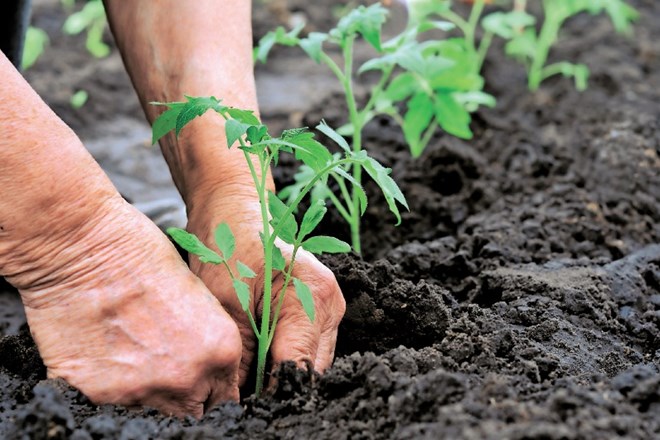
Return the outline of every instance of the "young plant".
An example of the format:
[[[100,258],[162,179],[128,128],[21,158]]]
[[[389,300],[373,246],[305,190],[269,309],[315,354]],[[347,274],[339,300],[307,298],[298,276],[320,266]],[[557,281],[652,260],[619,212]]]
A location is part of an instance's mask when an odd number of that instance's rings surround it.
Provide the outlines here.
[[[346,252],[350,251],[350,245],[330,236],[310,236],[327,211],[323,200],[314,201],[298,223],[294,215],[300,204],[319,182],[326,186],[331,178],[343,185],[350,184],[358,198],[358,211],[363,214],[367,201],[361,185],[344,170],[348,165],[363,170],[371,176],[382,190],[393,213],[400,218],[396,202],[406,206],[406,202],[398,187],[389,175],[389,171],[363,151],[353,151],[339,134],[323,122],[316,128],[340,145],[344,153],[334,155],[324,146],[314,139],[314,135],[306,129],[285,130],[279,137],[273,137],[252,112],[225,106],[216,98],[187,97],[187,101],[162,104],[169,108],[153,123],[153,143],[172,130],[177,134],[193,119],[209,111],[214,111],[225,119],[225,135],[230,149],[236,144],[244,154],[261,207],[262,230],[260,234],[264,254],[263,309],[260,323],[252,313],[249,288],[245,280],[257,276],[254,269],[234,258],[235,238],[227,223],[220,224],[215,231],[216,250],[204,244],[194,235],[180,229],[172,228],[167,231],[179,245],[190,253],[198,256],[201,262],[223,266],[232,280],[235,292],[258,340],[256,395],[262,391],[267,355],[274,336],[287,287],[292,283],[297,296],[310,320],[314,320],[314,301],[309,287],[292,276],[298,250],[303,249],[316,254]],[[286,204],[267,189],[266,176],[271,165],[277,163],[282,152],[292,153],[311,171],[307,184],[299,189],[290,203]],[[284,284],[274,310],[271,303],[273,296],[273,277],[278,272],[283,274]],[[276,243],[278,239],[292,246],[290,261],[286,262]]]
[[[582,12],[594,14],[605,12],[609,15],[618,33],[630,33],[632,22],[638,18],[638,12],[623,0],[543,0],[543,22],[538,33],[536,27],[536,19],[525,11],[525,2],[519,0],[516,8],[509,13],[497,12],[486,16],[482,22],[486,33],[484,37],[495,34],[507,40],[506,53],[522,62],[526,66],[528,75],[528,86],[530,90],[537,90],[542,82],[549,77],[560,74],[574,79],[576,88],[581,91],[586,89],[589,72],[587,65],[562,61],[551,64],[546,64],[551,49],[558,40],[560,30],[568,19]]]
[[[349,122],[338,132],[351,135],[351,151],[356,154],[363,150],[362,133],[367,123],[379,114],[389,115],[400,125],[414,157],[419,157],[439,127],[451,134],[466,139],[472,138],[470,113],[480,105],[495,105],[494,99],[483,91],[484,80],[474,68],[474,56],[466,47],[464,39],[418,41],[421,34],[436,29],[448,31],[455,27],[451,22],[433,19],[443,8],[438,7],[445,2],[425,1],[410,3],[410,22],[403,32],[387,42],[381,42],[381,31],[388,14],[387,10],[379,4],[358,7],[339,20],[337,27],[326,33],[313,32],[304,38],[300,37],[301,26],[289,32],[281,27],[263,37],[255,51],[255,58],[264,63],[274,44],[300,47],[316,62],[329,68],[342,85],[348,110]],[[346,163],[344,170],[357,184],[352,193],[347,190],[345,181],[338,181],[338,194],[333,193],[323,182],[318,182],[314,194],[315,198],[329,198],[351,228],[352,245],[357,252],[361,252],[360,237],[360,192],[356,191],[362,179],[362,168]],[[379,72],[380,78],[371,89],[368,101],[360,107],[354,93],[356,76],[368,71]],[[361,37],[375,50],[376,56],[356,69],[354,65],[354,48],[356,40]],[[295,177],[296,183],[279,194],[291,200],[309,181],[312,173],[303,167]],[[326,51],[324,46],[340,49],[342,62],[338,64]]]
[[[63,30],[66,34],[73,35],[77,35],[86,30],[86,47],[90,54],[97,58],[102,58],[110,55],[110,48],[103,40],[103,35],[104,31],[107,26],[107,20],[102,0],[89,0],[82,9],[78,12],[73,13],[68,17],[63,26]],[[64,2],[65,8],[68,2]]]

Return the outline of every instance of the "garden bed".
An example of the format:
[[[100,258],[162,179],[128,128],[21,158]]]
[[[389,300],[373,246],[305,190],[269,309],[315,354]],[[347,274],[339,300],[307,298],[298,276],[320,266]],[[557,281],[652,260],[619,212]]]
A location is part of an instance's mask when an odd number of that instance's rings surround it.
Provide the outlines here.
[[[523,68],[495,51],[485,64],[488,89],[499,100],[496,108],[475,113],[472,142],[438,133],[420,159],[411,159],[399,130],[387,119],[374,120],[366,129],[366,149],[392,170],[411,207],[398,228],[383,202],[373,197],[364,219],[364,259],[350,255],[323,258],[336,275],[349,307],[340,329],[335,365],[322,377],[285,366],[279,373],[279,388],[273,397],[220,405],[199,421],[164,418],[154,411],[131,412],[121,407],[96,406],[62,382],[49,380],[24,322],[15,291],[0,289],[0,437],[51,438],[461,438],[559,439],[650,438],[660,436],[660,32],[660,3],[650,0],[633,1],[642,13],[633,40],[615,35],[606,19],[581,16],[571,21],[557,53],[562,59],[584,61],[592,70],[589,90],[579,94],[568,79],[552,78],[536,93],[527,92]],[[42,95],[84,138],[91,139],[119,119],[141,121],[139,106],[117,56],[96,62],[83,52],[81,41],[58,35],[59,11],[51,2],[38,2],[35,19],[52,34],[52,48],[27,76]],[[264,121],[274,126],[315,125],[322,117],[335,127],[345,122],[346,112],[334,82],[296,49],[276,49],[272,64],[257,68]],[[289,7],[323,30],[330,26],[331,0],[313,3],[289,0]],[[263,33],[278,23],[262,6],[255,6],[256,33]],[[67,92],[87,89],[91,100],[81,111],[69,108]],[[337,215],[321,227],[340,235],[348,232]],[[281,185],[289,181],[294,171],[288,162],[274,174]],[[291,99],[274,89],[278,79],[291,88]],[[300,87],[307,78],[327,87]]]

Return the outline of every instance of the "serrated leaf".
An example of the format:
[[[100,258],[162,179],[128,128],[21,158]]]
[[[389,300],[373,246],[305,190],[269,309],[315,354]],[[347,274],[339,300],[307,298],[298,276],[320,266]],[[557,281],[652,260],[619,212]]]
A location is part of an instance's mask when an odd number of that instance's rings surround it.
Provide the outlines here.
[[[249,310],[249,306],[251,297],[249,285],[243,281],[238,279],[233,279],[233,287],[241,305],[243,311],[246,312]]]
[[[295,131],[291,130],[284,131],[281,139],[296,146],[295,153],[295,157],[306,165],[317,171],[322,170],[333,157],[327,148],[314,139],[314,134],[306,130],[296,129]]]
[[[342,241],[334,237],[328,236],[316,236],[305,240],[302,244],[303,249],[315,254],[332,253],[345,253],[350,252],[351,248],[349,244]]]
[[[386,9],[378,3],[368,7],[360,6],[354,9],[341,19],[336,28],[330,33],[338,43],[342,44],[345,39],[358,33],[362,35],[368,43],[372,45],[378,52],[382,51],[380,39],[382,25],[385,21],[388,13]]]
[[[154,121],[152,129],[152,145],[156,144],[159,140],[176,127],[176,121],[183,108],[183,103],[179,103],[182,105],[173,106],[164,112]]]
[[[233,255],[235,251],[235,237],[228,224],[223,222],[218,225],[214,233],[215,241],[217,246],[220,251],[222,256],[225,260],[229,260]]]
[[[310,207],[306,212],[301,223],[300,230],[299,239],[303,239],[314,230],[321,221],[325,215],[327,211],[324,201],[318,200],[310,206]]]
[[[274,228],[279,228],[278,236],[287,243],[292,244],[294,243],[296,234],[298,231],[298,226],[293,214],[289,214],[288,216],[284,217],[288,209],[287,205],[283,202],[273,193],[269,191],[268,203],[269,211],[272,217],[271,224]]]
[[[396,202],[400,203],[402,205],[407,209],[409,209],[407,202],[404,196],[396,183],[389,175],[391,170],[382,166],[381,164],[371,157],[366,157],[363,163],[364,168],[381,189],[391,212],[394,214],[397,219],[397,225],[400,224],[401,220],[400,214]]]
[[[321,63],[322,46],[324,41],[327,41],[328,35],[324,33],[315,32],[311,32],[306,39],[300,39],[299,45],[310,57],[313,60],[317,63]]]
[[[230,148],[245,134],[250,126],[240,122],[234,119],[228,119],[225,123],[225,131],[227,142],[228,147]]]
[[[254,114],[254,112],[250,110],[246,110],[235,108],[228,108],[227,113],[234,119],[244,124],[249,125],[262,125],[258,118]]]
[[[264,138],[268,136],[267,126],[263,125],[256,126],[251,126],[247,128],[246,134],[247,139],[250,144],[255,144],[261,142]]]
[[[286,261],[283,256],[281,251],[277,246],[273,246],[273,269],[275,270],[284,271],[286,267]]]
[[[178,245],[185,250],[190,253],[198,256],[201,262],[205,263],[220,264],[224,261],[221,256],[207,247],[193,234],[187,232],[187,231],[177,228],[168,228],[167,232]]]
[[[198,97],[186,96],[187,102],[184,103],[176,121],[175,130],[176,135],[178,136],[183,127],[184,127],[194,119],[202,115],[209,110],[220,111],[223,107],[221,105],[219,100],[212,96],[210,97]]]
[[[287,33],[285,28],[281,26],[274,31],[269,32],[263,37],[262,37],[254,51],[254,58],[258,61],[265,63],[270,52],[275,44],[279,44],[287,46],[293,46],[299,43],[297,36],[304,27],[304,23]]]
[[[256,274],[251,268],[240,261],[237,261],[237,267],[240,277],[245,278],[255,278]]]
[[[297,278],[294,278],[293,281],[296,295],[301,303],[304,310],[311,322],[314,322],[315,318],[315,312],[314,301],[312,293],[309,287],[303,282]]]
[[[349,145],[346,140],[333,129],[324,121],[320,121],[322,122],[316,126],[316,129],[321,132],[327,136],[340,146],[345,152],[350,153],[351,149]]]

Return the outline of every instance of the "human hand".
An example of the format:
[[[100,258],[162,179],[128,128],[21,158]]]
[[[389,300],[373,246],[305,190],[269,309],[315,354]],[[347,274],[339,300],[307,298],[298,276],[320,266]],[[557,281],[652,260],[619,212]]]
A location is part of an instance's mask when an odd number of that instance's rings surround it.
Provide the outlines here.
[[[293,286],[287,288],[270,353],[274,366],[286,360],[293,360],[302,366],[308,363],[317,371],[322,372],[331,365],[334,355],[338,326],[345,312],[345,301],[333,274],[310,253],[299,249],[292,274],[311,287],[315,304],[315,320],[311,323],[295,294]],[[196,235],[205,243],[214,243],[213,233],[218,224],[226,221],[236,237],[236,250],[230,264],[234,265],[237,259],[257,272],[257,277],[247,280],[252,294],[250,309],[258,323],[262,308],[264,266],[262,245],[258,233],[263,229],[259,205],[254,188],[248,184],[224,185],[210,193],[193,197],[194,202],[189,205],[189,218],[188,231]],[[198,275],[237,323],[243,342],[243,348],[238,383],[245,384],[256,350],[257,341],[246,314],[243,310],[233,289],[231,280],[226,270],[219,266],[201,263],[197,257],[191,256],[190,269]],[[280,272],[273,280],[273,310],[281,294],[284,278]],[[289,263],[292,247],[281,242],[276,243]]]
[[[51,378],[63,378],[95,402],[131,406],[144,405],[157,408],[166,414],[202,416],[204,410],[221,401],[238,399],[238,369],[241,353],[241,341],[236,325],[199,279],[191,273],[167,239],[149,220],[117,196],[109,208],[90,206],[91,212],[88,224],[71,225],[64,241],[49,241],[47,245],[28,247],[41,252],[32,259],[40,262],[42,257],[57,256],[44,261],[32,277],[15,279],[22,295],[30,328]],[[61,219],[58,229],[68,222]]]

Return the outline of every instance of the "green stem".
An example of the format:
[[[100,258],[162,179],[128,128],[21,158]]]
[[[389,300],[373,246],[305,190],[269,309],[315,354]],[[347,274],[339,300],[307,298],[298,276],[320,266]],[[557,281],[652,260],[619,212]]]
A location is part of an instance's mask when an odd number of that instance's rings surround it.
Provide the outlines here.
[[[392,65],[384,70],[379,81],[373,89],[372,89],[370,98],[366,105],[360,112],[360,116],[363,121],[366,120],[366,115],[373,109],[380,94],[389,80],[394,70],[395,66],[396,65]]]
[[[262,392],[265,375],[265,368],[268,351],[267,341],[269,332],[272,291],[272,245],[270,242],[270,229],[268,208],[265,189],[266,173],[262,172],[262,177],[260,179],[252,162],[248,153],[243,151],[258,193],[262,219],[264,247],[264,289],[262,301],[263,305],[261,320],[261,328],[257,337],[258,342],[257,365],[257,372],[255,394],[258,397]],[[259,155],[261,170],[266,170],[270,156],[263,157]],[[241,146],[245,147],[243,140],[239,139]]]
[[[353,75],[353,49],[354,37],[348,38],[343,47],[343,54],[345,63],[344,70],[344,78],[343,85],[345,92],[349,115],[353,130],[352,149],[354,153],[359,153],[362,149],[362,137],[363,121],[361,116],[357,109],[357,105],[353,89],[352,79]],[[352,244],[355,251],[359,254],[361,253],[359,202],[355,187],[351,195],[351,203],[353,207],[351,211],[352,219],[350,223]],[[354,179],[357,183],[361,185],[362,179],[362,166],[353,166],[351,171]]]
[[[543,68],[547,60],[551,46],[556,39],[558,35],[561,25],[565,18],[552,10],[553,6],[546,1],[544,4],[545,19],[539,36],[536,50],[529,71],[528,86],[530,90],[534,91],[538,90],[543,79]]]
[[[335,207],[346,221],[351,221],[352,217],[348,210],[342,205],[340,200],[337,197],[332,191],[328,191],[328,196],[332,202]]]
[[[255,321],[254,318],[250,309],[248,309],[247,312],[248,318],[254,332],[257,338],[261,337],[260,336],[260,333],[258,329]],[[223,260],[222,263],[228,272],[232,281],[232,282],[236,280],[237,279],[231,268],[231,267],[226,260]]]
[[[487,54],[492,42],[494,36],[495,35],[491,32],[486,31],[481,40],[477,53],[477,59],[475,68],[478,75],[481,71]]]
[[[485,0],[475,0],[467,23],[467,27],[469,31],[466,35],[466,38],[473,52],[476,52],[476,30],[477,26],[485,5]]]
[[[334,176],[334,172],[333,175],[334,177],[337,182],[343,197],[346,201],[350,201],[351,197],[343,177],[339,176]],[[348,210],[353,209],[353,205],[348,205]]]
[[[285,275],[285,279],[275,311],[273,315],[273,321],[267,343],[270,348],[276,329],[287,288],[288,288],[292,277],[292,273],[295,262],[296,255],[300,245],[295,243],[288,269]]]
[[[464,18],[449,9],[448,11],[441,13],[440,16],[445,19],[451,22],[455,25],[466,35],[470,34],[469,28],[469,24]]]

